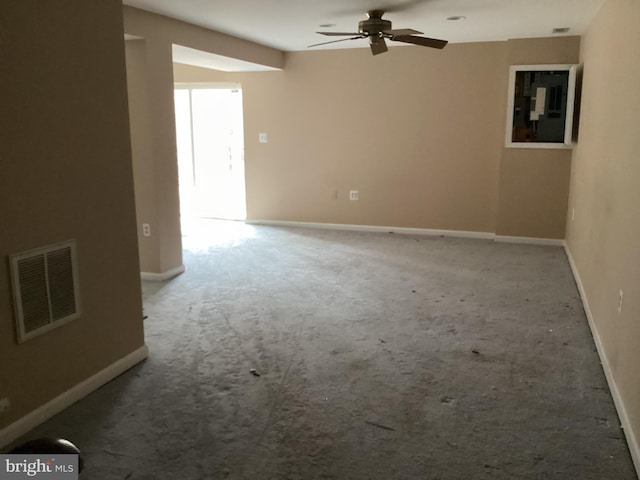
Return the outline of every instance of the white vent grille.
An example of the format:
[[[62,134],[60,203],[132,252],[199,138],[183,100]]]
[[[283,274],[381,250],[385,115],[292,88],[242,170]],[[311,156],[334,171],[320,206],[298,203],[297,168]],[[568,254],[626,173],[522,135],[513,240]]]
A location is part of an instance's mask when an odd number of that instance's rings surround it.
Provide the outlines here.
[[[18,342],[21,343],[70,321],[80,316],[80,299],[79,295],[75,240],[65,242],[13,255],[10,257],[15,307]]]

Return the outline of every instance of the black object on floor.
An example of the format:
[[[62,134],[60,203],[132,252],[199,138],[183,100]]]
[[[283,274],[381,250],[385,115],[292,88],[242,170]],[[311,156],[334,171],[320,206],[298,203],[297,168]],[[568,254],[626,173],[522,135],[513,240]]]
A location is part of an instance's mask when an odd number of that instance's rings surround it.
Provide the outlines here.
[[[74,454],[78,455],[78,468],[79,472],[82,472],[84,463],[79,449],[74,444],[67,440],[59,438],[42,437],[30,440],[16,447],[9,452],[11,454],[49,454],[70,455]]]

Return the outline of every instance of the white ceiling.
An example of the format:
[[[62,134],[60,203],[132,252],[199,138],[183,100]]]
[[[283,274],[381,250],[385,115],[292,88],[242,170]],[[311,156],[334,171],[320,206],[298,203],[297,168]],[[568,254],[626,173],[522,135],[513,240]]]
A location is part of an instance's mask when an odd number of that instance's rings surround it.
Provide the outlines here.
[[[316,30],[357,32],[358,22],[366,18],[365,11],[376,8],[387,10],[385,18],[393,22],[393,28],[412,28],[423,32],[428,37],[445,39],[455,43],[552,36],[553,27],[569,27],[568,35],[580,35],[605,0],[123,0],[124,4],[165,15],[197,25],[287,51],[305,50],[308,45],[335,39],[316,34]],[[320,48],[369,48],[366,40],[340,42]],[[466,16],[463,21],[447,21],[450,16]],[[325,24],[336,24],[332,27],[319,27]]]
[[[124,4],[175,18],[183,21],[286,51],[306,50],[310,45],[339,38],[319,35],[315,31],[357,32],[359,21],[366,18],[366,10],[381,9],[386,11],[384,18],[393,22],[393,28],[411,28],[424,32],[424,36],[447,40],[452,43],[505,40],[515,38],[553,37],[553,28],[570,28],[564,35],[580,35],[603,4],[605,0],[122,0]],[[228,71],[260,71],[266,67],[174,45],[173,57],[175,62]],[[313,48],[318,49],[353,48],[368,48],[368,41],[362,40],[345,41]],[[448,17],[463,16],[464,20],[450,21]],[[407,45],[397,42],[390,42],[390,46]]]

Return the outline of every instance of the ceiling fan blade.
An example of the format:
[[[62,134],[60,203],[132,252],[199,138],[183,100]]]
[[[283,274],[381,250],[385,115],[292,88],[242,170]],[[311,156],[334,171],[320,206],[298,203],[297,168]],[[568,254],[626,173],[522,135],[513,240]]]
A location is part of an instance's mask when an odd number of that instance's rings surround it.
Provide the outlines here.
[[[413,29],[393,29],[391,30],[384,30],[382,33],[393,36],[400,36],[417,35],[422,34],[424,33]]]
[[[373,56],[375,55],[389,51],[385,41],[383,37],[370,37],[370,45]]]
[[[359,33],[357,32],[316,32],[316,33],[328,36],[350,36],[359,35]]]
[[[395,36],[391,37],[391,40],[396,41],[434,48],[441,49],[445,47],[449,42],[445,40],[434,39],[426,37],[422,37],[407,35],[409,36]]]
[[[354,40],[364,38],[366,38],[366,35],[358,35],[358,36],[336,40],[309,45],[307,48],[309,48],[324,45],[335,43],[350,40]]]

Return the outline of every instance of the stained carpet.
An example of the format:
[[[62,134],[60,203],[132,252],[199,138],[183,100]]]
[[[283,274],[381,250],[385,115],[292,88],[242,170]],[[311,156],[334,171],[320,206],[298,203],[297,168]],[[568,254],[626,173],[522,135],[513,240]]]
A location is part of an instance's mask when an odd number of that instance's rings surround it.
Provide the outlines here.
[[[185,274],[163,284],[144,283],[145,331],[151,357],[25,436],[56,435],[71,439],[84,451],[86,467],[81,479],[410,479],[455,480],[479,479],[630,480],[636,477],[565,254],[560,247],[505,244],[486,240],[251,226],[234,223],[210,222],[200,236],[185,237]]]

